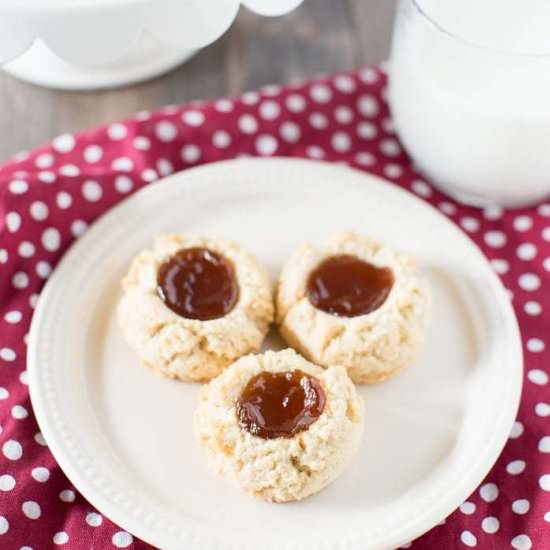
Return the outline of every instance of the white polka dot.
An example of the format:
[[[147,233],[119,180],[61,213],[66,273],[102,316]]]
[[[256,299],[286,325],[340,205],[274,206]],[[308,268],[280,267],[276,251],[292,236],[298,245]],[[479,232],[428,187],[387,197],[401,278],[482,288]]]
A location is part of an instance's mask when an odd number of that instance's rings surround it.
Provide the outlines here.
[[[102,159],[103,155],[103,149],[98,145],[88,145],[84,150],[83,154],[84,160],[88,163],[97,163]]]
[[[537,250],[536,246],[531,243],[524,243],[517,247],[516,253],[519,259],[526,261],[531,260],[535,258],[537,254]]]
[[[355,81],[350,77],[346,75],[341,75],[334,78],[334,87],[343,93],[351,93],[355,91],[356,87]]]
[[[550,241],[550,227],[547,227],[543,229],[541,235],[544,241]]]
[[[71,225],[71,232],[74,237],[78,237],[82,235],[86,230],[88,226],[86,222],[82,220],[75,220]]]
[[[280,112],[280,108],[278,104],[274,101],[270,100],[265,100],[267,101],[262,102],[259,108],[259,116],[265,120],[274,120],[279,116]]]
[[[29,284],[29,278],[27,274],[23,272],[16,272],[12,278],[12,284],[15,288],[19,289],[23,289],[27,287]]]
[[[300,127],[295,123],[291,121],[287,121],[281,125],[279,132],[282,139],[289,143],[295,143],[300,140],[301,132]]]
[[[467,515],[470,515],[474,513],[476,509],[476,507],[474,503],[467,501],[465,501],[465,502],[461,504],[460,509],[461,512]]]
[[[9,529],[9,523],[7,519],[3,516],[0,516],[0,535],[4,535]]]
[[[20,382],[25,385],[28,385],[28,372],[26,369],[20,373],[19,378]],[[25,343],[27,343],[26,340]]]
[[[540,286],[541,282],[539,277],[535,274],[531,273],[524,273],[518,278],[518,283],[521,288],[526,291],[533,291],[537,290]]]
[[[42,234],[41,239],[43,247],[48,251],[52,252],[56,251],[60,248],[61,242],[61,236],[59,231],[55,228],[47,228]]]
[[[145,169],[141,174],[141,177],[143,181],[148,182],[152,182],[158,179],[159,177],[157,173],[154,169],[148,168],[149,169]]]
[[[474,218],[470,217],[464,217],[460,219],[460,224],[466,231],[470,232],[474,232],[478,230],[480,226],[480,224],[478,220]]]
[[[390,163],[384,167],[384,174],[388,177],[394,179],[400,177],[403,173],[403,169],[397,164]]]
[[[47,446],[47,444],[41,432],[37,432],[34,437],[35,442],[42,446]]]
[[[354,116],[353,112],[349,107],[345,106],[340,106],[335,109],[334,113],[334,117],[337,122],[341,124],[348,124],[353,121]]]
[[[120,123],[114,123],[109,126],[107,130],[108,137],[112,140],[117,141],[123,140],[127,134],[127,127]]]
[[[513,223],[514,227],[517,231],[521,231],[521,232],[529,230],[532,226],[533,225],[533,221],[531,217],[529,216],[523,215],[515,218]]]
[[[511,429],[509,437],[512,439],[516,439],[522,435],[524,431],[524,427],[522,423],[518,421],[515,421]]]
[[[301,112],[305,109],[306,105],[306,101],[302,96],[295,94],[290,94],[286,99],[285,104],[288,110],[292,112],[297,113]]]
[[[28,412],[26,408],[21,405],[16,405],[12,407],[11,412],[13,418],[16,419],[20,420],[25,418],[28,417]]]
[[[365,68],[367,69],[362,69],[359,73],[359,77],[364,83],[368,84],[372,84],[378,81],[378,75],[377,73],[374,69],[370,68]]]
[[[542,370],[538,369],[531,369],[527,374],[528,379],[532,382],[538,385],[546,385],[548,382],[548,374]]]
[[[364,116],[368,118],[372,118],[376,116],[379,112],[379,108],[378,103],[375,97],[371,95],[362,95],[358,100],[357,107],[360,113]]]
[[[6,474],[0,476],[0,491],[2,491],[6,492],[11,490],[15,487],[16,483],[16,482],[12,475]]]
[[[181,151],[181,157],[183,161],[190,164],[195,163],[200,159],[201,155],[201,151],[196,145],[190,144],[183,147]]]
[[[41,515],[41,510],[40,506],[37,502],[33,501],[25,501],[22,506],[22,510],[25,516],[30,519],[38,519]]]
[[[349,151],[351,147],[351,140],[348,134],[344,132],[337,132],[333,134],[331,140],[331,144],[334,150],[338,152],[343,153]]]
[[[47,481],[48,480],[50,476],[50,472],[47,468],[43,467],[35,467],[31,472],[31,474],[34,480],[38,482],[43,483]]]
[[[204,123],[205,117],[203,113],[199,111],[194,110],[190,110],[183,113],[182,118],[183,122],[190,126],[195,127],[201,126]]]
[[[35,308],[38,301],[39,295],[37,294],[32,294],[29,298],[29,303],[30,307],[34,309]]]
[[[538,302],[534,301],[529,301],[525,303],[524,308],[525,313],[532,316],[536,316],[540,315],[542,311],[542,307],[541,306]]]
[[[525,469],[526,465],[525,461],[521,460],[515,460],[507,464],[506,471],[511,475],[518,475],[522,473]]]
[[[364,121],[358,124],[357,129],[357,133],[361,139],[369,140],[374,139],[377,135],[378,131],[376,127],[373,123]]]
[[[178,131],[176,127],[172,122],[166,121],[161,121],[156,124],[155,129],[155,133],[157,138],[161,141],[167,143],[172,141],[177,137]]]
[[[21,225],[21,217],[18,213],[14,212],[8,212],[5,218],[6,224],[8,231],[13,232],[11,233],[17,232]]]
[[[355,160],[359,165],[364,166],[372,166],[376,161],[375,157],[371,153],[365,152],[360,152],[355,155]]]
[[[20,459],[23,453],[22,445],[16,440],[10,439],[5,442],[2,447],[3,455],[9,460],[15,461]]]
[[[537,338],[530,338],[527,342],[527,349],[531,352],[537,353],[542,352],[545,348],[545,344],[541,339]]]
[[[538,207],[538,211],[541,216],[546,217],[550,217],[550,204],[542,204]]]
[[[549,511],[545,513],[544,518],[545,521],[550,523],[550,511]]]
[[[507,239],[505,234],[501,231],[495,230],[491,230],[484,234],[484,239],[487,245],[494,248],[499,248],[503,247],[506,243]]]
[[[550,404],[542,402],[540,402],[536,404],[535,408],[535,412],[538,416],[542,417],[546,417],[550,416]]]
[[[439,209],[445,214],[449,216],[455,215],[456,211],[456,206],[451,203],[447,202],[441,202],[438,206]]]
[[[544,436],[539,440],[538,445],[538,451],[542,453],[550,453],[550,436]]]
[[[144,136],[136,136],[133,140],[133,147],[138,150],[141,151],[145,151],[150,149],[151,145],[150,139]]]
[[[115,180],[115,187],[118,192],[123,193],[128,193],[133,187],[133,182],[131,178],[125,175],[118,175]]]
[[[484,501],[489,503],[494,501],[497,499],[499,492],[498,487],[493,483],[488,483],[483,485],[482,485],[479,492],[481,497]]]
[[[309,117],[309,122],[312,127],[316,129],[321,130],[328,126],[328,120],[326,116],[322,113],[314,112]]]
[[[318,146],[312,145],[313,146],[308,146],[306,150],[306,155],[311,158],[314,159],[322,159],[325,155],[325,153],[322,148]]]
[[[3,387],[0,387],[0,400],[4,400],[8,398],[9,397],[9,393],[7,389]]]
[[[50,171],[42,171],[38,173],[38,178],[41,182],[46,184],[50,184],[56,181],[56,174]]]
[[[502,275],[508,272],[509,270],[509,263],[507,260],[501,259],[492,259],[490,262],[492,266],[496,273]]]
[[[425,182],[421,180],[416,180],[412,183],[411,187],[414,192],[419,195],[423,197],[428,197],[432,194],[432,190],[430,186]]]
[[[310,89],[309,93],[312,100],[318,103],[325,103],[329,102],[332,98],[332,93],[329,87],[323,84],[314,84]]]
[[[543,266],[546,271],[550,271],[550,257],[546,257],[543,262]]]
[[[539,486],[545,491],[550,491],[550,474],[545,474],[539,478]]]
[[[520,534],[512,539],[511,542],[512,547],[517,550],[530,550],[532,547],[532,542],[529,536],[524,534]]]
[[[134,118],[139,121],[143,121],[147,120],[151,118],[151,112],[147,110],[143,110],[136,113],[136,114]]]
[[[62,545],[68,542],[69,538],[68,534],[63,531],[59,531],[61,532],[58,532],[54,535],[53,540],[54,544],[58,545]]]
[[[64,134],[57,137],[52,141],[52,145],[55,150],[60,153],[68,153],[73,150],[76,142],[74,136],[70,134]]]
[[[22,242],[21,242],[18,248],[18,254],[23,258],[28,258],[32,257],[35,253],[35,248],[34,244],[28,241],[24,241]]]
[[[38,156],[35,160],[35,164],[38,168],[43,169],[44,169],[48,168],[52,166],[54,162],[54,158],[52,154],[48,153],[43,153]]]
[[[39,261],[36,266],[36,272],[38,276],[44,279],[48,278],[52,271],[52,265],[45,261]]]
[[[101,525],[103,520],[101,515],[97,513],[93,512],[89,512],[86,516],[85,520],[87,524],[93,527],[97,527],[97,526]]]
[[[18,550],[33,550],[33,548],[28,546],[23,546]]]
[[[514,513],[522,515],[526,514],[529,511],[530,507],[530,502],[526,499],[517,499],[519,500],[515,500],[512,504],[512,509]]]
[[[10,182],[9,187],[10,192],[17,195],[26,193],[29,187],[27,181],[17,179]]]
[[[119,531],[112,536],[112,541],[115,546],[119,548],[125,548],[129,546],[133,541],[132,535],[127,532],[123,531]]]
[[[493,534],[497,532],[500,527],[500,522],[496,517],[490,516],[483,519],[481,525],[483,531],[489,534]]]
[[[100,200],[103,194],[102,188],[98,182],[94,180],[86,180],[82,186],[82,194],[85,199],[90,202],[96,202]]]
[[[72,502],[75,500],[76,496],[74,491],[69,489],[60,492],[59,497],[63,502],[68,502],[66,503]]]
[[[215,109],[220,112],[224,113],[228,113],[232,111],[233,111],[233,103],[231,100],[224,98],[217,100],[214,104]]]
[[[167,159],[163,158],[159,158],[156,164],[158,173],[162,176],[166,176],[172,173],[173,173],[174,169],[172,163]]]
[[[34,201],[30,207],[30,211],[31,217],[37,221],[43,221],[47,219],[49,215],[49,208],[44,202],[40,201]]]
[[[462,543],[466,546],[471,547],[475,547],[477,544],[477,540],[475,536],[470,531],[466,530],[462,531],[460,539]]]
[[[241,100],[244,104],[251,105],[257,104],[260,99],[260,95],[258,92],[254,91],[248,91],[242,95]]]
[[[271,97],[276,96],[280,94],[282,90],[281,86],[276,84],[267,84],[269,85],[264,85],[261,90],[264,95],[271,96]]]
[[[70,194],[64,191],[59,191],[61,192],[57,193],[56,200],[57,206],[61,209],[66,209],[70,207],[72,203],[72,198]]]
[[[22,315],[20,311],[16,310],[12,310],[12,311],[7,312],[4,316],[5,321],[10,324],[15,324],[20,322],[22,318]]]
[[[62,166],[59,168],[59,173],[64,176],[71,177],[76,177],[80,175],[80,169],[75,165],[71,164],[67,164]]]
[[[380,145],[380,149],[383,154],[389,157],[394,157],[398,156],[401,152],[401,148],[397,142],[397,141],[391,138],[386,138],[381,141]]]
[[[267,156],[272,155],[277,151],[278,145],[277,140],[272,136],[267,134],[263,134],[258,136],[255,142],[256,149],[259,154],[263,156]]]
[[[117,171],[128,172],[132,171],[134,168],[134,164],[131,158],[125,157],[120,157],[115,159],[111,164],[112,169]]]
[[[227,148],[231,143],[231,136],[227,131],[223,130],[217,130],[212,137],[212,142],[215,147],[222,148]]]
[[[0,263],[3,264],[7,263],[8,259],[8,254],[6,249],[0,249]]]
[[[489,220],[496,220],[501,218],[503,213],[502,208],[501,208],[497,206],[489,206],[483,210],[483,214],[486,219]]]
[[[246,134],[251,134],[255,133],[258,129],[258,124],[254,116],[248,114],[244,114],[239,117],[238,122],[238,126],[241,131]]]

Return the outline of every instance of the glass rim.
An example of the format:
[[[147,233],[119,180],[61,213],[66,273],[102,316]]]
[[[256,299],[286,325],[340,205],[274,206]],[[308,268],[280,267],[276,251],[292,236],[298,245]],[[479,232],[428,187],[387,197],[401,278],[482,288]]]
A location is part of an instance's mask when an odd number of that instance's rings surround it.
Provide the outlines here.
[[[538,52],[528,51],[508,50],[479,43],[465,38],[459,34],[447,28],[443,25],[435,18],[428,13],[420,4],[420,0],[408,0],[414,7],[418,14],[422,17],[438,31],[450,37],[463,43],[464,45],[495,54],[505,56],[512,56],[526,58],[550,58],[550,45],[548,50]]]

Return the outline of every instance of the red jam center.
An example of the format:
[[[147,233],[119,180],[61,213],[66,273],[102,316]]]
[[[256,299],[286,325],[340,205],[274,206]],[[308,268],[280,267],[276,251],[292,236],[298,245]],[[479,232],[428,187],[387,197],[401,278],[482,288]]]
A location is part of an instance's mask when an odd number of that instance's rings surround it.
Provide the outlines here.
[[[205,321],[222,317],[231,311],[238,300],[239,292],[237,281],[232,263],[221,255],[209,249],[197,247],[180,250],[159,267],[157,282],[157,289],[160,296],[166,306],[179,315],[186,318]]]
[[[277,373],[263,372],[251,379],[248,383],[237,402],[237,413],[241,426],[253,435],[264,439],[285,438],[293,437],[297,433],[306,429],[320,417],[325,407],[326,396],[319,380],[299,370]]]
[[[311,272],[307,282],[306,293],[311,303],[318,309],[337,316],[353,317],[370,313],[380,307],[386,300],[393,286],[394,278],[391,269],[385,267],[381,268],[360,259],[352,255],[338,255],[326,259]]]

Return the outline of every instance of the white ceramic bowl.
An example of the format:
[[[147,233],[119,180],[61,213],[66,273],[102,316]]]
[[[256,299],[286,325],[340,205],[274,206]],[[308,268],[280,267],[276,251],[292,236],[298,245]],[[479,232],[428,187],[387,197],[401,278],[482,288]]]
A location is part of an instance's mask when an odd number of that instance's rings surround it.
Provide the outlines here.
[[[241,4],[262,15],[275,16],[289,12],[304,0],[27,0],[3,0],[0,9],[0,65],[7,71],[17,77],[39,85],[68,89],[85,89],[111,87],[149,78],[168,70],[191,56],[194,52],[218,39],[232,25]]]

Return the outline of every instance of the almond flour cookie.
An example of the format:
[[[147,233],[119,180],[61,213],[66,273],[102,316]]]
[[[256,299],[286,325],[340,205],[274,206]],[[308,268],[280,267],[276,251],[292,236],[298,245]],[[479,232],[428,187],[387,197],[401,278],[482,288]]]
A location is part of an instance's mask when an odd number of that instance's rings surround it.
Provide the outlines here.
[[[228,365],[241,356],[259,349],[273,319],[273,309],[271,287],[267,273],[252,255],[235,244],[215,237],[169,234],[157,237],[152,250],[144,250],[134,259],[126,276],[122,281],[123,293],[119,306],[119,319],[125,338],[143,363],[164,376],[185,381],[206,381],[216,376]]]
[[[286,341],[310,360],[322,366],[343,365],[355,383],[374,383],[390,377],[414,361],[417,350],[425,332],[430,302],[427,286],[416,274],[414,261],[409,257],[361,235],[350,233],[339,233],[318,246],[307,243],[294,253],[284,267],[280,277],[277,294],[277,322]]]
[[[291,349],[277,352],[269,351],[260,355],[249,355],[238,360],[201,390],[200,401],[194,417],[196,436],[207,452],[210,466],[217,473],[226,476],[242,490],[261,500],[280,502],[298,500],[318,492],[340,476],[355,454],[360,442],[363,421],[362,404],[350,379],[342,367],[321,368],[309,362]]]

